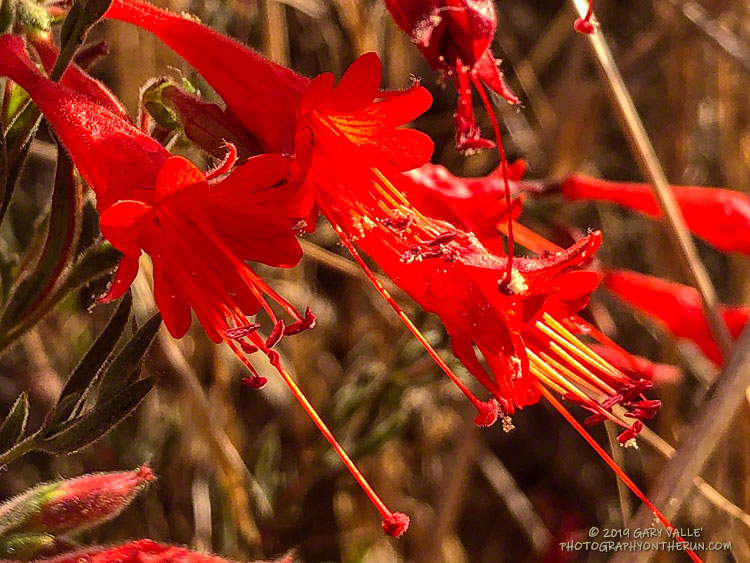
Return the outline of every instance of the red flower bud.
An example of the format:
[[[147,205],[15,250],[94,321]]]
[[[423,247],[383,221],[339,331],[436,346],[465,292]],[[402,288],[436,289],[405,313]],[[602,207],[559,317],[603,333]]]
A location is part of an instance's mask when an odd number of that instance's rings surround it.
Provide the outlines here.
[[[5,503],[0,509],[0,528],[4,532],[45,532],[51,534],[74,534],[90,528],[115,517],[130,504],[133,500],[155,477],[150,468],[145,465],[133,471],[93,474],[73,479],[40,485]]]

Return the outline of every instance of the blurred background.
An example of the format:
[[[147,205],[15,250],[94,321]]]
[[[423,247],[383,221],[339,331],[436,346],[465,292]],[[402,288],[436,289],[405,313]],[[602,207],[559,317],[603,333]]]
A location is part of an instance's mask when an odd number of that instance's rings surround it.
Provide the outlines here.
[[[93,446],[71,456],[27,455],[0,475],[0,495],[7,497],[45,480],[150,463],[160,479],[117,519],[83,536],[85,543],[110,543],[141,537],[190,546],[240,561],[294,551],[303,562],[467,562],[606,561],[607,554],[557,551],[558,542],[587,537],[589,526],[619,528],[638,505],[628,493],[619,492],[614,474],[563,419],[543,402],[514,416],[515,431],[505,434],[499,426],[480,430],[472,424],[472,410],[337,245],[333,232],[324,223],[309,237],[301,265],[288,271],[259,268],[260,274],[302,311],[309,305],[318,317],[317,328],[281,342],[280,352],[310,399],[390,507],[412,515],[410,532],[397,541],[382,535],[379,516],[274,373],[263,373],[271,381],[260,393],[240,385],[244,370],[228,349],[211,345],[196,322],[186,338],[173,342],[163,328],[146,360],[145,373],[159,375],[159,382],[134,415]],[[671,183],[721,186],[746,192],[750,179],[750,4],[745,0],[706,1],[654,0],[627,2],[597,1],[597,14]],[[527,178],[557,180],[576,170],[617,181],[642,178],[612,111],[583,37],[572,29],[576,14],[561,0],[504,0],[497,4],[499,24],[493,50],[523,106],[496,105],[509,157],[528,160]],[[413,124],[435,139],[434,160],[459,175],[485,175],[498,164],[494,150],[466,158],[454,149],[455,91],[439,87],[437,76],[392,21],[381,0],[170,0],[157,3],[178,12],[185,11],[305,75],[331,70],[339,77],[357,55],[375,50],[384,61],[384,87],[404,88],[417,76],[436,98],[431,110]],[[85,287],[50,313],[0,358],[0,401],[5,412],[22,390],[30,392],[32,429],[54,402],[68,374],[103,327],[114,306],[92,306],[103,285]],[[566,202],[550,197],[527,203],[521,222],[555,241],[592,227],[604,229],[601,262],[686,282],[662,225],[612,206]],[[665,404],[649,427],[671,445],[694,414],[717,369],[688,344],[677,342],[600,290],[586,315],[628,351],[680,367],[682,376],[651,393]],[[702,554],[708,562],[750,561],[750,411],[746,402],[729,433],[717,447],[702,477],[725,497],[711,500],[695,490],[675,525],[702,528],[701,541],[732,541],[734,550]],[[209,99],[216,99],[195,72],[152,36],[125,24],[106,21],[95,28],[89,39],[108,41],[112,53],[92,71],[113,89],[136,116],[140,87],[156,75],[185,76]],[[48,134],[36,141],[20,189],[14,194],[2,241],[4,255],[22,257],[29,250],[36,222],[48,205],[56,152]],[[696,241],[723,303],[749,303],[747,258],[724,254]],[[615,448],[616,459],[646,492],[665,460],[664,449],[646,436],[638,450]],[[431,342],[452,359],[442,324],[396,292],[397,298]],[[738,51],[730,56],[686,16],[697,7],[737,42]],[[146,275],[134,287],[134,306],[141,323],[155,310]],[[97,238],[96,216],[89,201],[80,248]],[[210,160],[187,145],[176,149],[207,165]],[[601,425],[591,432],[606,447],[612,438]],[[683,561],[685,554],[660,552],[657,561]],[[479,109],[480,124],[489,133],[489,121]]]

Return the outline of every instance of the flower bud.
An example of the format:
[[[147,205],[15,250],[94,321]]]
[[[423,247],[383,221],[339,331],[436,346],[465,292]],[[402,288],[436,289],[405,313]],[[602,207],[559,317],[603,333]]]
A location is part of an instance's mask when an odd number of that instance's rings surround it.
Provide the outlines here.
[[[45,532],[49,534],[73,534],[93,527],[118,515],[155,477],[151,469],[145,465],[133,471],[92,474],[73,479],[40,485],[12,499],[0,507],[0,532]]]

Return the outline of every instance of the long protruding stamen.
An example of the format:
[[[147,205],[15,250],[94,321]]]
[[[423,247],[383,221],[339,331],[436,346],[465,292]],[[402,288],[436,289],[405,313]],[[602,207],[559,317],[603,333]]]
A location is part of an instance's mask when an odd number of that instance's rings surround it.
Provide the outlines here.
[[[496,140],[496,144],[500,161],[502,175],[504,183],[507,215],[508,259],[506,277],[506,283],[510,283],[512,274],[512,267],[514,251],[513,219],[511,210],[512,204],[507,161],[499,125],[489,99],[481,82],[472,72],[471,79],[477,90],[490,120]]]
[[[499,413],[499,404],[495,401],[484,402],[478,399],[458,377],[429,343],[384,287],[361,257],[349,238],[339,225],[326,213],[330,223],[349,252],[378,291],[393,309],[402,321],[434,360],[459,389],[471,402],[480,414],[474,420],[477,425],[488,426],[494,423]]]
[[[597,412],[603,417],[608,419],[615,424],[627,428],[628,426],[588,396],[549,364],[537,356],[534,352],[527,348],[532,373],[537,377],[545,381],[550,381],[554,382],[556,387],[564,389],[568,393],[574,394],[582,404],[586,404],[591,409]]]
[[[275,368],[307,414],[333,448],[345,466],[383,517],[383,527],[386,533],[394,537],[399,537],[409,526],[409,517],[402,513],[391,511],[380,498],[336,439],[294,380],[279,362],[272,362]]]
[[[571,346],[570,350],[575,354],[584,359],[592,365],[616,378],[622,378],[623,376],[620,372],[588,347],[558,321],[548,313],[544,313],[544,322],[562,336]]]
[[[572,415],[558,400],[550,390],[546,389],[544,385],[538,382],[538,387],[543,395],[552,405],[574,428],[589,444],[622,481],[651,511],[664,525],[669,531],[675,531],[674,527],[669,521],[649,500],[645,495],[625,473]],[[702,561],[694,551],[687,549],[685,550],[693,562],[702,563]],[[680,536],[675,534],[675,539],[681,543],[686,544],[685,540]]]

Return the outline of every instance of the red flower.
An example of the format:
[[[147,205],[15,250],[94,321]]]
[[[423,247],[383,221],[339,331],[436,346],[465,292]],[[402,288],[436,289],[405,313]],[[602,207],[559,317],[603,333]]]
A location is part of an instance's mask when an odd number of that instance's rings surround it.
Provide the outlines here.
[[[459,151],[492,148],[493,142],[481,138],[481,132],[475,121],[472,103],[471,82],[479,87],[479,81],[514,105],[520,102],[506,85],[490,48],[498,24],[493,0],[385,0],[385,4],[398,26],[407,33],[431,66],[452,80],[459,96],[456,116],[456,143]]]
[[[726,189],[691,186],[672,186],[672,191],[679,205],[689,229],[694,233],[724,252],[734,251],[750,255],[750,200],[745,194]],[[661,213],[650,186],[642,183],[614,182],[597,179],[582,175],[575,175],[564,180],[561,186],[564,197],[571,200],[592,200],[614,202],[653,217],[660,217]]]
[[[712,336],[704,315],[699,294],[694,288],[654,277],[627,270],[618,270],[605,274],[604,282],[608,289],[632,307],[659,323],[666,331],[679,338],[685,338],[695,343],[711,361],[718,365],[723,364],[723,357]],[[750,317],[750,307],[734,307],[722,306],[719,311],[728,328],[732,338],[737,339]]]
[[[631,392],[637,384],[589,352],[560,322],[585,306],[600,277],[594,272],[574,269],[589,259],[601,242],[598,232],[587,236],[570,249],[538,259],[516,259],[508,277],[509,258],[500,258],[487,252],[474,235],[427,216],[404,197],[404,192],[428,191],[418,182],[403,190],[404,179],[394,161],[393,154],[412,154],[412,134],[399,139],[394,126],[411,119],[428,101],[417,87],[402,93],[378,92],[379,60],[373,55],[362,56],[352,65],[334,90],[332,77],[324,74],[311,82],[301,101],[297,153],[310,155],[305,184],[315,192],[315,201],[357,259],[354,240],[391,278],[426,310],[438,314],[448,330],[455,354],[492,395],[506,415],[539,399],[541,382],[599,412],[608,411],[586,397],[578,386],[612,397]],[[487,403],[479,402],[444,364],[440,364],[479,410],[478,423],[490,422]],[[480,350],[492,372],[486,371],[475,354],[474,345]],[[388,119],[372,120],[390,105]],[[575,357],[592,366],[580,370]],[[303,139],[311,139],[307,149],[302,146]],[[567,345],[571,352],[559,348]]]
[[[160,144],[100,104],[44,77],[28,59],[22,39],[8,35],[0,37],[0,50],[5,54],[0,63],[0,74],[7,75],[27,90],[54,128],[84,178],[95,191],[103,233],[124,256],[105,301],[118,298],[127,290],[138,272],[138,259],[142,249],[150,255],[154,264],[155,297],[171,335],[181,338],[190,326],[192,307],[212,341],[234,343],[225,331],[249,324],[245,317],[256,313],[262,305],[274,323],[278,322],[265,297],[279,302],[292,317],[294,323],[309,323],[269,287],[244,263],[246,259],[284,267],[296,265],[302,253],[285,206],[297,185],[285,181],[289,167],[283,157],[270,155],[253,158],[224,180],[213,182],[184,158],[171,156]],[[259,349],[267,349],[259,334],[252,335]]]

